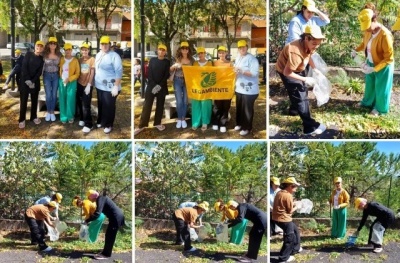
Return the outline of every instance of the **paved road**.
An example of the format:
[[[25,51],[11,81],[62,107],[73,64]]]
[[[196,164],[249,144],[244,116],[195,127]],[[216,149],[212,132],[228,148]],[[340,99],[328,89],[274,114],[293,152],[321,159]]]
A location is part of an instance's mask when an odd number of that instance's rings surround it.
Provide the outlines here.
[[[65,253],[55,250],[49,253],[39,253],[35,251],[24,251],[19,250],[15,251],[0,251],[0,262],[9,263],[23,262],[26,263],[43,262],[43,258],[46,257],[45,262],[60,262],[67,263],[88,262],[92,262],[91,259],[97,261],[93,259],[93,254],[83,253],[81,252]],[[101,262],[110,263],[116,262],[125,263],[129,263],[133,262],[131,252],[124,253],[114,253],[110,259],[106,260],[101,260]],[[61,261],[60,258],[65,258],[65,260]],[[53,257],[54,261],[51,261]]]
[[[400,261],[400,243],[390,243],[384,246],[384,250],[382,253],[378,254],[372,252],[372,247],[361,246],[346,250],[342,247],[333,247],[311,248],[303,247],[304,250],[299,254],[295,255],[297,260],[295,262],[319,263],[326,262],[335,262],[356,263],[367,262],[376,263],[380,262],[391,263],[399,263]],[[271,263],[279,262],[278,257],[279,251],[271,251]]]

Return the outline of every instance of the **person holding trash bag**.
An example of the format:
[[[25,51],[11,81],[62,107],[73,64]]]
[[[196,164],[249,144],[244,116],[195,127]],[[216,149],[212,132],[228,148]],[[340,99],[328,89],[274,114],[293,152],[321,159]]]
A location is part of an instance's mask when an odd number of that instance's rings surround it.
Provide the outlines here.
[[[321,32],[320,27],[307,25],[300,39],[294,41],[286,45],[281,52],[276,63],[276,70],[281,78],[289,96],[290,102],[290,115],[299,115],[302,120],[304,135],[315,135],[322,134],[326,129],[325,125],[316,121],[311,116],[309,105],[308,92],[308,87],[313,87],[316,83],[316,79],[311,77],[307,77],[308,72],[307,65],[309,64],[317,76],[322,75],[322,73],[316,68],[311,56],[315,53],[325,37]]]
[[[240,245],[242,243],[246,229],[248,220],[244,218],[241,222],[232,227],[231,234],[229,242],[231,243]],[[225,205],[221,199],[218,199],[218,200],[214,205],[216,212],[221,212],[222,214],[221,222],[225,223],[227,219],[228,220],[233,220],[238,217],[238,210],[234,210],[230,209],[227,205]]]
[[[95,214],[96,208],[96,203],[89,200],[90,199],[81,200],[80,196],[75,196],[72,202],[72,205],[76,207],[80,207],[82,210],[83,215],[85,218],[85,220],[89,219],[91,215]],[[95,243],[97,239],[101,229],[101,227],[105,219],[105,216],[102,212],[99,217],[95,220],[90,223],[88,229],[89,234],[87,239],[89,243]]]
[[[271,177],[270,180],[270,188],[269,197],[270,217],[270,237],[271,237],[278,234],[282,234],[282,230],[278,227],[277,227],[276,223],[272,220],[272,215],[274,200],[276,195],[281,189],[279,188],[280,184],[280,179],[276,177]],[[279,231],[276,230],[279,229]]]
[[[254,224],[249,233],[249,239],[248,250],[245,256],[239,258],[239,262],[250,262],[257,259],[263,235],[267,227],[267,217],[266,213],[258,208],[251,204],[245,203],[238,204],[237,202],[231,200],[227,202],[227,207],[233,210],[237,210],[238,216],[233,220],[228,220],[228,228],[233,227],[237,224],[241,223],[245,219],[250,221]]]
[[[367,107],[372,109],[370,114],[374,116],[378,116],[389,112],[391,92],[393,85],[394,61],[393,36],[389,30],[377,21],[377,15],[375,11],[375,6],[371,3],[367,3],[364,9],[359,13],[358,18],[360,25],[361,31],[363,31],[363,39],[360,45],[351,52],[351,55],[354,59],[359,51],[365,52],[367,58],[365,63],[361,65],[362,71],[365,75],[365,89],[363,99],[355,107]]]
[[[293,200],[293,195],[297,190],[299,184],[294,177],[287,177],[282,183],[280,188],[283,189],[277,193],[274,200],[274,204],[272,212],[272,218],[278,226],[282,229],[284,233],[283,238],[283,244],[281,249],[279,253],[279,262],[290,262],[295,260],[295,257],[293,255],[302,251],[300,244],[300,233],[297,227],[293,222],[292,215],[296,209],[295,204]]]
[[[189,207],[193,207],[197,205],[198,205],[198,203],[194,202],[187,201],[187,202],[182,203],[177,207],[180,208]],[[196,221],[198,221],[200,226],[203,225],[202,222],[202,218],[204,214],[204,213],[199,215]],[[199,203],[200,204],[202,204],[203,203],[205,207],[207,210],[208,212],[209,207],[209,203],[207,201],[203,201]]]
[[[383,241],[383,236],[386,229],[392,225],[395,221],[395,215],[393,211],[379,203],[375,202],[367,202],[367,200],[363,198],[356,198],[354,203],[356,209],[363,210],[363,215],[361,220],[359,226],[353,236],[358,237],[359,233],[363,227],[369,215],[377,218],[375,220],[370,227],[369,237],[368,240],[368,244],[372,244],[374,248],[373,251],[375,253],[379,253],[383,251],[382,245]]]
[[[347,206],[349,205],[350,197],[347,191],[342,188],[342,178],[337,176],[334,180],[335,188],[332,192],[330,197],[329,202],[333,207],[332,216],[332,220],[331,237],[335,238],[340,239],[346,236],[346,232],[347,210]]]
[[[102,213],[109,219],[109,221],[105,236],[105,242],[104,247],[102,252],[94,256],[94,258],[99,260],[103,259],[107,259],[112,256],[112,251],[116,238],[117,233],[119,228],[125,225],[125,219],[122,210],[107,196],[99,196],[98,192],[94,190],[88,190],[87,195],[88,199],[92,202],[96,202],[96,210],[89,218],[85,220],[85,224],[96,220],[100,217]]]
[[[202,203],[192,207],[188,207],[182,208],[175,210],[174,214],[173,214],[172,218],[175,224],[176,230],[177,231],[175,245],[184,245],[184,251],[193,252],[197,250],[196,248],[191,246],[191,242],[189,228],[199,228],[201,227],[194,224],[198,216],[202,214],[208,210],[204,203]]]
[[[58,212],[59,208],[59,204],[61,203],[62,198],[62,194],[60,193],[53,193],[51,197],[47,196],[45,196],[39,199],[34,203],[35,205],[39,204],[43,204],[44,205],[50,203],[51,201],[55,201],[56,202],[56,206],[54,210],[55,218],[52,220],[58,220],[59,218]]]
[[[43,221],[46,221],[47,224],[55,229],[55,225],[51,221],[52,218],[50,214],[56,207],[57,205],[55,201],[51,201],[45,205],[41,204],[34,205],[26,209],[25,216],[25,220],[30,228],[32,244],[38,244],[40,251],[44,252],[48,252],[52,250],[52,248],[46,245],[45,240],[45,234],[44,225]]]

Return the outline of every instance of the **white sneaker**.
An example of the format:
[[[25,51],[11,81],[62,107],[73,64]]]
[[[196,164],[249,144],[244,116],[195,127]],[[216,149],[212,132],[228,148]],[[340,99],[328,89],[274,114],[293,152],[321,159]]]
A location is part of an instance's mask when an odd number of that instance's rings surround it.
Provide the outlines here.
[[[295,261],[295,257],[294,256],[290,256],[286,262],[290,262]]]
[[[241,130],[239,134],[242,136],[244,136],[248,134],[249,132],[249,130]]]
[[[50,113],[46,113],[45,117],[45,121],[48,122],[49,122],[51,118],[50,119],[51,115]]]
[[[40,250],[43,252],[48,252],[52,250],[52,247],[48,246],[46,249]]]
[[[378,248],[374,248],[373,252],[376,253],[380,253],[384,250],[383,249],[382,247],[376,247]]]
[[[84,128],[83,126],[82,132],[84,133],[88,133],[94,128],[90,128],[86,126]]]
[[[84,121],[79,121],[78,125],[82,127],[84,127],[85,123]]]
[[[56,117],[55,114],[50,114],[50,119],[52,122],[56,121]]]
[[[101,124],[96,124],[97,128],[101,128],[102,127]]]
[[[218,125],[214,125],[212,126],[212,130],[213,130],[217,131],[218,129]]]
[[[319,135],[323,133],[326,129],[326,126],[325,125],[321,123],[317,129],[310,133],[304,134],[307,135]]]
[[[104,127],[104,132],[105,134],[109,134],[112,130],[112,127],[106,127],[105,129]]]
[[[254,261],[246,256],[242,256],[244,257],[241,257],[237,260],[240,262],[250,263]]]
[[[236,131],[240,131],[241,130],[241,126],[238,125],[234,127],[235,132]]]
[[[5,84],[3,88],[3,90],[7,90],[8,88],[8,84]]]
[[[220,128],[220,132],[223,133],[225,133],[227,131],[226,127],[222,126]]]
[[[379,116],[379,112],[375,109],[374,109],[369,113],[374,116]]]
[[[19,122],[19,128],[21,129],[25,128],[25,120],[21,122]]]
[[[303,248],[301,246],[298,252],[299,253],[303,251]]]
[[[190,249],[185,251],[188,252],[193,252],[197,250],[195,247],[193,247]]]
[[[184,120],[182,120],[182,127],[183,129],[187,128],[187,122]]]
[[[176,125],[176,129],[177,127],[178,129],[182,127],[182,121],[180,120],[178,120]]]

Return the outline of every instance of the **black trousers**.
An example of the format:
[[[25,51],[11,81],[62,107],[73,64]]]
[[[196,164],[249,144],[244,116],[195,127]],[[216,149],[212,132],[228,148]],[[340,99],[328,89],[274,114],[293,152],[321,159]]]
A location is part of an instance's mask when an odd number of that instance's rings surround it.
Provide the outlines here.
[[[166,93],[162,91],[162,90],[155,94],[151,92],[153,87],[147,87],[145,91],[145,100],[143,105],[139,128],[146,127],[148,127],[149,122],[152,109],[152,107],[155,97],[156,99],[156,107],[154,121],[153,125],[155,126],[161,124],[161,120],[162,120],[165,101]]]
[[[25,220],[27,223],[30,229],[31,235],[31,241],[33,242],[37,242],[40,250],[43,250],[47,248],[47,246],[45,242],[45,234],[44,225],[43,221],[41,221],[28,217],[25,213]]]
[[[279,74],[288,93],[290,101],[290,111],[294,112],[297,111],[303,123],[303,133],[311,133],[319,127],[320,123],[315,120],[311,116],[309,105],[308,92],[308,88],[304,85],[302,81],[297,80],[289,78],[280,73]],[[305,70],[299,75],[305,76]]]
[[[38,81],[35,85],[35,89],[31,89],[24,83],[20,83],[20,111],[19,122],[26,120],[26,114],[29,95],[31,96],[31,108],[30,121],[32,121],[37,118],[38,97],[39,95],[40,85],[40,81]]]
[[[254,95],[247,95],[241,94],[236,92],[236,107],[237,105],[236,114],[236,125],[241,126],[241,130],[252,130],[252,126],[254,113],[254,103],[258,96],[258,94]]]
[[[80,121],[84,121],[86,127],[91,128],[93,127],[93,123],[91,113],[91,104],[93,87],[91,85],[90,90],[90,92],[87,96],[84,91],[86,87],[87,86],[82,86],[81,84],[77,83],[77,89],[76,98],[77,110],[76,112],[79,117]]]
[[[109,218],[109,223],[106,231],[105,238],[105,242],[102,253],[101,254],[108,257],[111,257],[112,253],[112,251],[116,238],[119,228],[125,224],[124,221],[124,216],[120,216],[119,218],[115,218],[111,220]]]
[[[249,233],[249,238],[248,251],[246,255],[248,257],[252,259],[257,259],[260,247],[265,230],[264,226],[260,224],[254,224],[252,228]]]
[[[231,104],[231,100],[214,100],[213,107],[212,121],[212,125],[216,125],[220,127],[225,127],[228,120],[229,112]]]
[[[298,253],[300,249],[300,234],[298,229],[296,225],[292,222],[276,222],[277,225],[282,229],[284,233],[283,240],[283,244],[279,254],[279,261],[287,261],[291,255]]]
[[[276,224],[274,220],[272,220],[272,212],[270,212],[270,235],[273,236],[277,234],[275,230],[276,228]]]
[[[191,243],[189,228],[189,227],[184,221],[184,220],[177,218],[174,213],[173,217],[173,221],[174,221],[177,233],[176,238],[176,242],[177,244],[183,241],[180,240],[183,240],[184,244],[184,250],[189,250],[192,248]]]
[[[99,124],[103,127],[113,127],[114,119],[115,121],[116,106],[116,102],[118,95],[114,97],[111,94],[111,92],[98,89],[97,88],[98,110],[98,115],[97,124]]]

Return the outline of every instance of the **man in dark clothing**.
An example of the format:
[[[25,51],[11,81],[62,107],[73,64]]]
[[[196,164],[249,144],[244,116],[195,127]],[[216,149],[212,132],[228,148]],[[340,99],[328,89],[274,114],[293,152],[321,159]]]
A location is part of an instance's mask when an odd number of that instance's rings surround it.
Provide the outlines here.
[[[42,54],[44,47],[44,42],[39,40],[35,44],[35,51],[27,53],[23,61],[21,73],[20,88],[20,107],[19,128],[25,128],[25,123],[27,107],[28,99],[30,93],[31,99],[31,109],[30,120],[34,122],[37,126],[41,122],[39,118],[37,118],[37,113],[38,99],[40,88],[40,77],[43,71],[44,60]]]
[[[154,100],[157,97],[155,114],[153,126],[157,128],[160,131],[164,130],[165,126],[160,123],[162,119],[165,100],[166,95],[168,95],[168,89],[167,82],[169,75],[170,65],[170,61],[164,57],[167,49],[164,44],[159,44],[158,49],[158,57],[150,60],[148,68],[148,82],[147,87],[145,91],[145,100],[143,106],[139,127],[134,133],[136,135],[143,131],[145,127],[148,127],[148,125]]]
[[[259,209],[252,204],[244,203],[239,204],[234,201],[229,201],[227,204],[230,209],[238,211],[238,216],[233,220],[229,220],[228,227],[232,227],[239,223],[244,219],[251,221],[254,224],[249,233],[249,239],[248,250],[247,255],[239,259],[240,262],[252,262],[252,260],[256,260],[258,255],[263,235],[267,227],[267,216],[265,212]]]
[[[368,240],[368,244],[373,244],[374,248],[373,252],[378,253],[382,252],[383,248],[382,249],[383,237],[384,233],[387,228],[395,222],[395,215],[393,211],[379,203],[375,202],[367,202],[367,200],[363,198],[357,198],[355,201],[355,208],[363,210],[363,215],[359,226],[357,230],[352,236],[358,236],[359,232],[364,226],[367,219],[369,215],[376,217],[375,221],[374,221],[370,227],[369,237]]]
[[[124,216],[122,210],[107,196],[99,196],[98,192],[93,190],[89,190],[87,194],[89,200],[96,203],[96,210],[92,216],[84,221],[87,223],[97,219],[102,213],[109,219],[109,223],[106,231],[105,238],[105,242],[103,250],[100,254],[95,255],[95,259],[106,259],[112,256],[112,252],[113,246],[115,242],[117,233],[119,228],[125,225]]]
[[[13,57],[11,58],[15,61],[15,65],[12,70],[7,79],[3,88],[3,90],[7,90],[8,89],[8,85],[12,78],[13,77],[15,76],[17,85],[19,90],[20,80],[20,75],[22,67],[24,57],[19,49],[18,49],[16,50],[15,51],[15,57]]]

